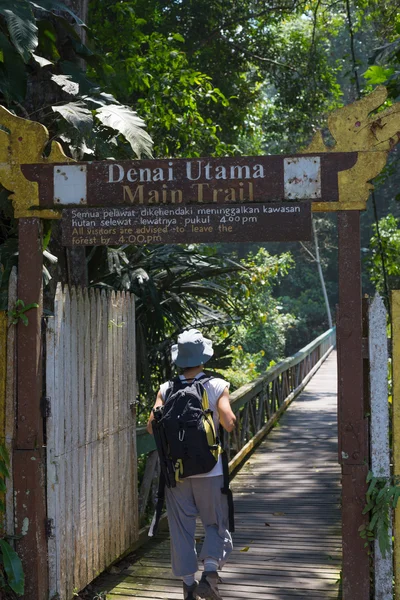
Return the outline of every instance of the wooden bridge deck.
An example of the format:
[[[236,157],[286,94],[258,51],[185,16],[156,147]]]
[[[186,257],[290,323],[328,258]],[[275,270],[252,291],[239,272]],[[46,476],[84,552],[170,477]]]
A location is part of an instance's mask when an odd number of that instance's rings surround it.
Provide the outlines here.
[[[327,600],[340,597],[339,580],[341,550],[340,521],[340,469],[337,462],[336,391],[336,353],[332,353],[301,394],[282,417],[278,426],[273,430],[234,478],[233,487],[235,503],[236,531],[234,535],[234,552],[221,574],[223,582],[220,589],[224,599],[293,600],[297,598],[312,600]],[[121,573],[103,575],[96,582],[96,590],[107,591],[107,600],[152,599],[166,599],[173,600],[182,598],[182,583],[170,572],[168,536],[164,534],[161,538],[141,548],[124,562]]]

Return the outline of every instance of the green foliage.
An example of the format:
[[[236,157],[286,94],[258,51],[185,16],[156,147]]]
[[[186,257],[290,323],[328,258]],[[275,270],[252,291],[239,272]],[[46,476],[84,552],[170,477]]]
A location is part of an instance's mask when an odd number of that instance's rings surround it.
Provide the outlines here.
[[[11,318],[11,324],[16,325],[21,321],[26,327],[28,324],[28,318],[25,313],[33,308],[37,308],[40,306],[36,303],[32,303],[25,305],[24,301],[18,298],[15,303],[15,308],[9,311],[9,315]]]
[[[319,12],[319,2],[307,8],[278,0],[273,6],[263,10],[250,0],[220,2],[216,0],[200,0],[195,3],[170,2],[166,5],[163,0],[128,0],[116,4],[111,0],[91,0],[91,16],[97,40],[115,74],[97,79],[119,98],[132,98],[148,117],[148,122],[155,144],[156,154],[163,156],[193,156],[239,152],[250,154],[264,153],[266,149],[279,152],[293,150],[305,143],[326,112],[337,104],[340,92],[336,79],[337,65],[330,60],[330,35],[334,35],[342,23],[326,17],[326,10]]]
[[[230,320],[234,307],[229,288],[226,284],[227,275],[242,269],[240,265],[229,259],[223,259],[209,253],[202,253],[201,247],[190,249],[169,244],[144,247],[131,246],[112,249],[99,249],[92,254],[89,263],[90,279],[92,285],[134,292],[136,297],[136,318],[138,369],[138,378],[141,388],[142,395],[153,394],[153,388],[172,376],[172,367],[170,359],[170,345],[180,331],[189,325],[203,328],[209,328],[220,322]],[[216,351],[216,358],[218,363],[220,353]]]
[[[230,388],[231,392],[237,389],[243,385],[254,380],[261,374],[257,367],[263,360],[266,353],[262,350],[254,354],[247,353],[240,344],[236,346],[234,345],[229,346],[230,352],[231,366],[225,369],[217,369],[218,373],[231,383],[231,387]]]
[[[390,214],[379,221],[379,237],[376,225],[373,226],[373,235],[370,241],[369,254],[367,258],[367,265],[371,281],[374,285],[377,291],[381,293],[385,291],[384,279],[382,265],[382,254],[383,252],[388,277],[389,289],[398,289],[400,285],[400,219],[396,219],[393,215]]]
[[[296,320],[294,316],[284,311],[282,306],[274,296],[274,287],[289,271],[293,265],[293,260],[290,254],[271,255],[262,247],[255,255],[251,254],[240,262],[245,269],[237,273],[231,279],[229,286],[232,300],[235,304],[235,320],[219,328],[223,338],[230,340],[231,362],[230,368],[221,372],[232,381],[235,387],[253,379],[271,366],[271,361],[276,361],[284,356],[287,332],[294,324]]]
[[[0,589],[7,591],[11,590],[20,597],[24,594],[24,585],[25,577],[21,561],[18,555],[10,545],[6,539],[0,539]],[[7,450],[4,443],[0,443],[0,492],[3,497],[6,491],[5,479],[9,476],[9,469],[10,462]],[[0,512],[4,514],[5,507],[3,498],[0,499]]]
[[[359,528],[359,532],[361,537],[366,540],[366,546],[371,542],[377,538],[381,552],[384,557],[391,547],[391,538],[389,534],[389,529],[391,525],[391,510],[396,508],[400,493],[399,477],[395,478],[375,477],[370,470],[367,477],[367,482],[369,485],[366,496],[366,505],[362,514],[370,513],[370,520],[368,525],[364,525]]]
[[[4,590],[10,588],[19,596],[23,596],[24,592],[25,577],[21,561],[18,555],[6,540],[0,539],[1,562],[6,576],[5,586],[0,583]]]
[[[397,4],[388,0],[384,0],[378,4],[371,2],[364,2],[365,18],[366,22],[370,22],[377,33],[381,41],[370,54],[369,59],[369,67],[363,74],[369,85],[376,86],[374,85],[383,84],[388,88],[389,96],[392,100],[398,99],[400,95],[400,71],[399,67],[400,59],[400,15]]]
[[[190,66],[187,55],[183,50],[184,38],[178,33],[154,31],[153,27],[149,27],[150,7],[146,8],[144,18],[135,13],[135,2],[109,3],[97,1],[92,4],[93,16],[97,39],[105,48],[108,63],[112,66],[112,73],[104,73],[97,78],[99,82],[120,98],[127,100],[134,98],[135,103],[146,116],[148,126],[155,142],[156,156],[188,156],[221,155],[237,151],[236,147],[225,144],[219,138],[220,129],[219,120],[211,118],[208,114],[210,105],[214,105],[222,116],[229,104],[228,98],[213,83],[208,75]]]
[[[52,135],[58,135],[60,140],[66,145],[74,158],[81,158],[87,155],[106,153],[109,157],[111,149],[115,156],[128,156],[132,151],[138,157],[143,155],[151,156],[152,139],[144,130],[144,122],[130,106],[121,105],[112,95],[106,94],[93,82],[86,77],[82,68],[82,59],[103,74],[111,69],[103,59],[82,42],[78,28],[82,28],[84,24],[69,8],[57,0],[20,0],[11,2],[0,0],[0,102],[26,118],[27,114],[22,105],[29,107],[30,115],[47,125]],[[75,20],[76,27],[71,26],[71,18]],[[43,81],[48,89],[43,93]]]

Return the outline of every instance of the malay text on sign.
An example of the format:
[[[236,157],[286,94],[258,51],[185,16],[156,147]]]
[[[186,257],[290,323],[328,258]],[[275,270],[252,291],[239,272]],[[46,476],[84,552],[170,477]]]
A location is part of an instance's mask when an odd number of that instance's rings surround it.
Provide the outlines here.
[[[228,205],[205,205],[117,208],[102,208],[96,209],[78,208],[64,209],[62,217],[62,240],[64,246],[80,246],[173,243],[201,243],[253,241],[294,241],[311,239],[311,202],[300,203],[276,203]]]

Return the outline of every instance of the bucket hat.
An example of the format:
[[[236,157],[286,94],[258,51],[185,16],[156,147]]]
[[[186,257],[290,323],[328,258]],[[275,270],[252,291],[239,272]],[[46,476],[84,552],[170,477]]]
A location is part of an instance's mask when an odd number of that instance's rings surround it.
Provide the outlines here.
[[[172,360],[178,367],[185,368],[198,366],[207,362],[212,357],[214,353],[211,340],[204,337],[198,329],[191,329],[181,333],[178,337],[177,344],[174,344],[171,349]]]

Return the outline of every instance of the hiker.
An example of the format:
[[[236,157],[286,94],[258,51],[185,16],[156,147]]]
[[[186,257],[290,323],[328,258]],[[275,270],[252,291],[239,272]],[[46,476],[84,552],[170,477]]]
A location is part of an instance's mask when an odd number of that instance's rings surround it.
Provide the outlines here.
[[[230,533],[233,529],[233,506],[229,486],[228,462],[226,455],[218,445],[207,446],[207,453],[214,453],[213,468],[207,472],[201,472],[202,466],[187,462],[188,473],[195,472],[199,474],[185,476],[185,459],[180,462],[179,469],[184,468],[182,477],[176,471],[177,481],[170,481],[171,487],[166,488],[166,503],[171,542],[172,571],[174,575],[183,579],[183,594],[185,600],[200,598],[218,600],[222,599],[218,587],[219,580],[217,570],[222,568],[232,550],[232,541]],[[171,382],[166,382],[161,385],[147,427],[148,432],[157,434],[158,423],[153,418],[161,408],[166,411],[172,400],[176,404],[175,398],[189,393],[189,389],[199,388],[206,393],[205,398],[209,406],[205,413],[205,419],[211,419],[218,435],[220,423],[228,433],[233,430],[236,418],[231,409],[229,397],[229,383],[221,378],[208,378],[202,368],[214,353],[211,340],[204,338],[200,331],[193,329],[182,332],[178,337],[178,343],[171,347],[172,361],[182,370],[182,374]],[[205,529],[205,537],[200,556],[205,568],[199,583],[194,576],[198,570],[198,562],[195,544],[196,516],[199,516]],[[180,430],[176,437],[183,440],[187,432],[187,448],[196,433],[188,427],[186,431]],[[183,402],[188,404],[187,396],[183,396]],[[167,479],[170,473],[166,472]]]

